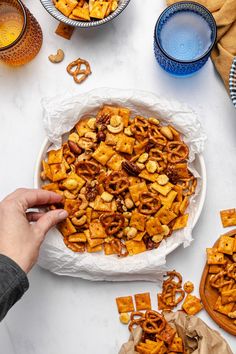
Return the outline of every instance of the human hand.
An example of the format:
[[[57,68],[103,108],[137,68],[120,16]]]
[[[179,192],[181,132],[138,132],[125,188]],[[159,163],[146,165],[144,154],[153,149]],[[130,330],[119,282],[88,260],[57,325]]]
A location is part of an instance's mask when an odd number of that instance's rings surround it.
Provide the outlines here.
[[[0,204],[0,253],[14,260],[27,274],[37,261],[40,246],[43,241],[48,230],[67,217],[68,215],[66,211],[59,209],[46,212],[26,212],[30,208],[38,208],[38,207],[60,202],[62,198],[61,196],[55,193],[43,190],[26,189],[22,188],[17,190],[6,197]]]

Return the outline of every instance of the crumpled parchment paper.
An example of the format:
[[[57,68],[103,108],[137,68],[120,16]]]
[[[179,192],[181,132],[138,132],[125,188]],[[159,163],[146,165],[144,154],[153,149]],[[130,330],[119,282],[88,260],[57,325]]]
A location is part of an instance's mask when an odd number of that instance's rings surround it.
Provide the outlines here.
[[[161,118],[164,122],[172,124],[184,134],[184,140],[190,148],[190,166],[195,176],[199,177],[197,191],[191,201],[189,209],[189,221],[187,227],[174,233],[171,237],[163,241],[158,249],[120,259],[116,256],[106,256],[100,253],[89,253],[77,254],[66,248],[58,230],[54,229],[50,231],[41,248],[39,259],[39,265],[57,274],[84,278],[91,280],[109,280],[118,281],[139,280],[156,281],[161,279],[165,262],[166,255],[182,243],[187,247],[192,240],[192,229],[195,222],[195,216],[199,206],[199,192],[201,188],[201,177],[195,167],[195,154],[201,154],[206,138],[196,114],[187,105],[161,97],[145,91],[101,88],[93,90],[84,94],[43,99],[43,121],[48,139],[52,144],[50,148],[60,148],[63,134],[67,133],[82,116],[95,114],[103,104],[111,104],[129,107],[133,113],[148,117],[153,116]],[[36,176],[36,187],[40,187],[39,176]],[[41,158],[45,158],[46,150]]]
[[[187,316],[183,311],[178,311],[174,313],[166,313],[165,316],[166,320],[176,329],[179,335],[183,340],[186,349],[188,349],[190,354],[233,354],[229,346],[223,337],[216,331],[208,327],[204,321],[199,318],[195,316]],[[128,342],[122,345],[119,354],[138,354],[135,350],[135,346],[137,345],[141,338],[142,331],[141,327],[137,327],[131,335]]]

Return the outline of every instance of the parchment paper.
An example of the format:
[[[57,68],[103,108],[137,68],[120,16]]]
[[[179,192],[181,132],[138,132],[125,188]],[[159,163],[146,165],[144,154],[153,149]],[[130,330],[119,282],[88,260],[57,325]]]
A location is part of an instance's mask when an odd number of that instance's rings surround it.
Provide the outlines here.
[[[203,150],[206,138],[196,114],[187,105],[161,97],[145,91],[112,89],[103,88],[94,90],[87,93],[73,96],[48,98],[43,99],[43,121],[47,136],[52,143],[51,148],[60,148],[63,134],[67,133],[83,115],[95,114],[103,104],[122,105],[131,109],[133,113],[146,116],[160,117],[164,122],[172,124],[184,134],[184,140],[190,148],[190,166],[195,176],[199,178],[197,190],[190,203],[188,227],[174,233],[167,241],[163,241],[158,249],[120,259],[116,256],[106,256],[101,253],[92,253],[77,254],[65,247],[61,236],[55,228],[50,232],[42,246],[38,263],[43,267],[57,274],[73,276],[93,280],[143,280],[156,281],[161,279],[166,256],[172,250],[183,243],[186,248],[192,240],[192,232],[194,216],[199,207],[198,193],[201,188],[201,177],[194,167],[195,154],[200,154]]]
[[[188,349],[190,354],[233,354],[228,344],[220,334],[216,331],[210,328],[199,318],[195,316],[187,316],[183,311],[178,311],[174,313],[166,313],[165,316],[166,320],[176,329],[179,335],[183,340],[186,349]],[[127,343],[123,344],[118,354],[137,354],[135,347],[140,340],[142,332],[142,328],[137,327],[131,335],[129,340]]]

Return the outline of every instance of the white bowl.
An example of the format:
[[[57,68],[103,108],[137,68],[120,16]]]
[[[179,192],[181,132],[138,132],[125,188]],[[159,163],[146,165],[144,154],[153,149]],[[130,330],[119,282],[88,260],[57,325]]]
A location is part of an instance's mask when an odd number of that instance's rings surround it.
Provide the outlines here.
[[[91,280],[147,280],[154,281],[159,279],[168,254],[174,251],[180,244],[189,245],[191,241],[191,233],[199,218],[204,204],[206,193],[206,170],[204,160],[202,154],[195,154],[195,159],[191,164],[201,177],[201,181],[198,185],[198,190],[190,204],[189,213],[189,223],[188,227],[177,231],[165,241],[162,242],[159,248],[139,254],[121,259],[116,256],[106,256],[101,253],[89,253],[77,254],[68,249],[64,244],[62,236],[58,230],[54,228],[49,232],[41,248],[39,259],[39,265],[59,275],[65,275],[84,278]],[[169,123],[173,125],[178,122],[177,127],[180,127],[180,123],[188,126],[187,133],[193,128],[195,134],[193,139],[195,148],[197,139],[201,140],[200,144],[205,138],[196,115],[190,108],[181,103],[164,99],[147,92],[132,91],[109,89],[97,89],[95,90],[75,97],[68,100],[69,108],[71,108],[71,103],[75,101],[77,116],[73,117],[73,124],[80,114],[84,115],[89,104],[94,109],[104,103],[126,105],[131,108],[134,112],[147,112],[149,116],[153,116],[158,110],[163,118],[164,114]],[[37,159],[34,180],[34,184],[35,188],[40,188],[43,183],[40,178],[41,166],[41,162],[46,156],[47,151],[51,144],[47,138],[41,148]],[[55,102],[50,100],[50,106],[52,110],[46,114],[54,114],[53,107],[57,107],[54,119],[54,123],[49,126],[54,130],[59,123],[59,132],[62,123],[63,127],[63,117],[57,115],[68,108],[64,100],[64,108],[60,107],[60,100]],[[65,112],[68,121],[68,114],[69,110]],[[177,112],[175,117],[173,112]]]

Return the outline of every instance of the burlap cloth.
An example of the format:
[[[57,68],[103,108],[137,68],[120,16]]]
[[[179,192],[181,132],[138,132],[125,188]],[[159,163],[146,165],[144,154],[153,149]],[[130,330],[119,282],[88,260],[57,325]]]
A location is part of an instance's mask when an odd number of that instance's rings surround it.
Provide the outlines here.
[[[216,68],[223,80],[227,90],[229,93],[229,78],[230,70],[233,60],[236,55],[236,0],[198,0],[197,3],[201,4],[207,8],[213,15],[215,19],[217,26],[218,33],[217,36],[217,43],[215,47],[212,52],[211,58]],[[179,2],[179,0],[166,0],[168,6],[176,2]]]
[[[178,311],[174,313],[166,313],[165,316],[166,320],[174,327],[175,327],[178,333],[182,337],[185,347],[186,351],[191,354],[233,354],[228,344],[218,332],[209,328],[201,319],[195,316],[187,316],[183,311]],[[128,342],[122,345],[119,354],[138,354],[135,350],[135,346],[140,340],[142,332],[141,328],[137,327],[133,333],[132,333]]]

